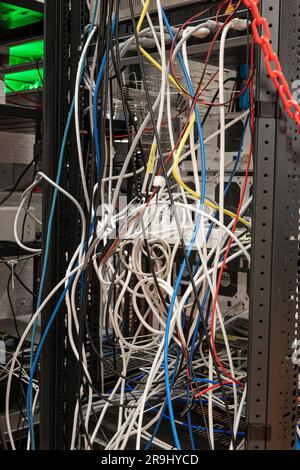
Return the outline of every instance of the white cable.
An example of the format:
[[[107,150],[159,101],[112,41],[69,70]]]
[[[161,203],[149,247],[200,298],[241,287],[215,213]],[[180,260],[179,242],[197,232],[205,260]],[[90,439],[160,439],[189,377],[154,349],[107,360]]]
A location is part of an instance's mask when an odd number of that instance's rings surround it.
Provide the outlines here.
[[[82,149],[81,144],[81,140],[79,116],[79,94],[81,81],[82,71],[85,62],[88,49],[91,41],[97,29],[96,25],[92,30],[88,37],[81,55],[78,67],[75,85],[74,99],[75,101],[75,126],[77,145],[79,166],[81,177],[83,191],[87,208],[89,211],[90,204],[87,186],[83,161]]]
[[[10,421],[10,413],[9,409],[10,401],[10,392],[11,386],[14,367],[23,344],[26,339],[28,334],[34,323],[37,319],[44,308],[48,303],[54,295],[64,284],[66,280],[71,278],[79,270],[83,268],[83,264],[73,269],[69,274],[69,275],[64,277],[52,290],[44,300],[38,309],[32,317],[30,321],[25,329],[23,334],[20,340],[13,356],[12,362],[9,373],[7,383],[6,393],[5,408],[6,422],[8,434],[11,446],[13,450],[16,450],[13,437]]]

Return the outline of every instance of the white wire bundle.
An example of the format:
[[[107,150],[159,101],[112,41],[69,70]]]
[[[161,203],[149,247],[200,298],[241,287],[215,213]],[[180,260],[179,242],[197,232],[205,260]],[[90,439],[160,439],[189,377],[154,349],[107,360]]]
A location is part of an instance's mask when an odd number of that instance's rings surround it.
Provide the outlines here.
[[[180,232],[188,244],[198,215],[201,221],[199,232],[195,240],[194,251],[201,261],[193,277],[193,282],[184,283],[184,292],[177,293],[171,318],[168,342],[170,350],[168,368],[170,382],[176,363],[174,347],[190,352],[199,317],[197,308],[187,335],[183,330],[183,317],[191,309],[195,300],[194,288],[200,293],[200,304],[207,289],[212,298],[216,296],[217,278],[229,238],[232,240],[232,251],[228,257],[227,264],[243,256],[250,262],[250,241],[231,231],[235,220],[226,225],[224,216],[225,154],[226,130],[247,116],[248,111],[242,112],[228,124],[225,120],[226,116],[223,78],[225,46],[228,30],[238,25],[233,21],[224,27],[221,38],[219,61],[219,75],[220,129],[206,138],[205,143],[220,136],[220,166],[218,175],[220,200],[217,218],[211,208],[195,206],[195,198],[183,187],[171,180],[173,168],[168,169],[168,177],[173,190],[174,202],[170,219],[170,196],[164,180],[154,179],[154,174],[139,168],[135,174],[143,176],[142,193],[144,193],[149,182],[160,184],[152,200],[129,201],[116,212],[123,182],[134,175],[128,168],[145,130],[151,123],[151,113],[147,113],[133,138],[122,165],[120,172],[116,175],[113,142],[112,109],[108,110],[111,117],[105,144],[104,169],[100,185],[95,185],[93,193],[99,191],[102,201],[106,202],[105,215],[98,224],[96,241],[91,236],[85,249],[86,231],[97,210],[89,199],[84,167],[79,121],[79,93],[81,85],[81,70],[85,67],[84,84],[89,90],[91,108],[97,55],[95,51],[92,67],[86,67],[86,54],[98,27],[92,28],[86,40],[79,63],[75,89],[75,122],[81,182],[86,207],[91,209],[91,221],[86,220],[84,209],[74,197],[40,171],[36,180],[23,194],[15,222],[15,237],[18,244],[32,254],[39,251],[26,247],[20,240],[18,234],[18,220],[28,198],[34,188],[43,180],[55,188],[75,205],[80,216],[81,242],[71,258],[65,276],[46,298],[31,319],[12,358],[3,370],[8,376],[6,400],[6,421],[11,447],[15,447],[10,421],[10,394],[12,379],[19,366],[18,358],[30,329],[54,294],[74,276],[73,284],[66,294],[68,338],[76,360],[81,360],[74,335],[79,335],[79,321],[76,295],[82,272],[91,260],[100,285],[100,353],[103,357],[104,329],[114,332],[122,365],[120,375],[111,391],[104,393],[104,373],[102,368],[102,398],[97,397],[86,379],[84,427],[90,436],[90,443],[85,437],[84,446],[86,450],[100,439],[107,450],[125,449],[129,441],[134,439],[136,449],[142,449],[142,442],[151,438],[153,426],[157,423],[164,411],[165,386],[164,382],[163,357],[166,328],[166,310],[173,295],[176,276],[175,264],[180,251],[180,242],[175,214],[180,214]],[[166,52],[166,33],[163,21],[161,1],[157,0],[158,26],[153,26],[150,15],[146,16],[149,27],[139,33],[152,35],[160,58],[161,70],[159,91],[152,105],[159,137],[165,115],[167,118],[167,131],[171,147],[162,157],[166,157],[175,146],[171,104],[171,84],[169,80],[169,63]],[[219,358],[235,381],[245,380],[245,372],[237,366],[239,362],[233,356],[226,329],[232,318],[226,320],[217,301],[214,330],[220,330],[225,344]],[[199,143],[195,139],[195,133],[192,127],[187,142],[179,156],[179,166],[190,157],[193,171],[189,178],[198,194],[201,189]],[[193,370],[201,373],[208,368],[207,380],[214,382],[217,376],[212,356],[197,340],[195,346],[199,352],[193,362]],[[232,380],[233,402],[229,404],[235,437],[239,429],[246,399],[246,386],[241,392]],[[226,409],[219,389],[212,389],[202,395],[208,399],[208,426],[211,445],[214,449],[214,408]],[[142,364],[140,370],[143,376],[128,395],[124,377],[129,377],[130,365],[139,353],[151,358],[148,367]],[[129,338],[123,332],[126,299],[129,294],[137,326],[133,337]],[[174,51],[173,60],[181,50],[186,70],[189,75],[189,59],[186,45],[189,37],[201,28],[197,26],[183,33]],[[102,428],[113,406],[118,406],[116,430],[108,442],[103,441]],[[117,225],[119,242],[103,261],[98,258],[97,247],[109,239],[113,230]],[[186,397],[187,371],[183,368],[178,374],[172,393],[172,399]],[[71,449],[76,449],[78,444],[79,404],[77,400],[74,415]],[[211,221],[217,231],[217,238],[208,250],[206,238]],[[91,382],[88,357],[82,346],[83,369],[87,379]],[[134,38],[120,45],[120,54],[123,58],[134,42]],[[172,449],[171,445],[154,436],[152,444],[163,449]],[[158,140],[154,134],[151,145],[155,150],[155,172],[159,167],[156,152]],[[245,201],[239,216],[243,216],[251,203],[251,198]],[[149,254],[146,248],[146,239],[155,276],[145,260]],[[97,415],[97,423],[92,427],[90,423],[92,408]],[[35,395],[33,407],[37,404],[39,386],[35,383]],[[22,380],[28,381],[28,375],[23,371]],[[228,378],[221,372],[221,379],[228,382]],[[110,293],[112,285],[114,294],[112,303]],[[158,295],[158,285],[164,300]],[[110,73],[115,73],[110,65]]]

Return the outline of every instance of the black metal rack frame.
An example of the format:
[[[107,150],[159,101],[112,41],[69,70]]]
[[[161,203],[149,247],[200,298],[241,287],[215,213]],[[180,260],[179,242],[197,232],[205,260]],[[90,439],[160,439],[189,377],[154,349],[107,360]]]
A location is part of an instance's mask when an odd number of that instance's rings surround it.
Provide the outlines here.
[[[296,411],[298,366],[292,363],[293,344],[296,333],[297,292],[299,269],[299,166],[300,144],[296,128],[281,110],[278,99],[266,74],[260,51],[258,53],[256,112],[256,127],[254,151],[255,167],[255,185],[253,199],[253,222],[252,275],[251,284],[247,411],[247,449],[291,449],[295,448],[296,426]],[[68,96],[74,90],[74,78],[78,62],[78,48],[84,14],[85,2],[76,0],[45,0],[45,38],[46,42],[44,116],[44,170],[50,177],[55,178],[60,146],[69,108]],[[42,449],[62,449],[68,446],[73,416],[72,412],[76,397],[77,379],[72,366],[74,358],[69,352],[64,313],[63,311],[57,319],[44,348],[41,371],[41,407],[40,420],[41,439],[40,444]],[[300,0],[261,0],[261,6],[264,14],[270,21],[273,45],[277,51],[289,82],[299,79],[300,56],[295,53],[300,50]],[[76,247],[76,218],[71,216],[73,211],[64,200],[60,199],[55,218],[47,279],[47,292],[63,277],[66,265],[65,252]],[[61,183],[77,197],[77,171],[72,157],[72,172],[68,172],[66,165]],[[76,153],[74,132],[72,127],[65,157],[65,163]],[[50,191],[46,190],[44,194],[44,234],[47,229]],[[51,305],[42,316],[42,327],[46,326],[51,310]]]
[[[261,56],[257,73],[257,106],[255,146],[254,156],[255,160],[252,261],[248,379],[247,419],[248,423],[248,449],[291,449],[295,447],[295,433],[297,414],[298,373],[300,367],[292,363],[293,345],[297,334],[296,324],[299,259],[299,212],[300,140],[296,128],[280,108],[277,96],[271,87]],[[300,62],[299,52],[300,0],[263,0],[262,4],[263,12],[271,24],[272,43],[280,58],[282,66],[288,80],[291,84],[300,78],[299,70]]]

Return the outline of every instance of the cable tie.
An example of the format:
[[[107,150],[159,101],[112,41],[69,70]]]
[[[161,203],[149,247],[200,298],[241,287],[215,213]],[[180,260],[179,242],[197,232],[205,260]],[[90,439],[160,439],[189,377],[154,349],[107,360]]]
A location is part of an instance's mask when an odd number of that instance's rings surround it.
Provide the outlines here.
[[[164,188],[166,184],[165,179],[163,176],[158,175],[156,176],[155,177],[153,182],[153,186],[156,187]]]
[[[211,34],[211,30],[209,28],[203,27],[199,29],[192,33],[193,36],[201,39],[205,38],[209,35]],[[187,33],[190,29],[191,30],[195,28],[189,27],[186,29]]]
[[[239,18],[234,18],[236,19],[232,20],[232,27],[233,29],[238,31],[242,31],[246,30],[249,25],[251,24],[248,20]]]

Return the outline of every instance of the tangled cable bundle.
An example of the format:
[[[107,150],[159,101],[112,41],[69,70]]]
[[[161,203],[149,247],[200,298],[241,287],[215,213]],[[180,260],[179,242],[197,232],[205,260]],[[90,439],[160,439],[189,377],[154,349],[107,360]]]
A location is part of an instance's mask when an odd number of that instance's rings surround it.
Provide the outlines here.
[[[131,443],[135,449],[198,449],[200,430],[208,448],[215,449],[219,433],[228,437],[227,448],[240,449],[244,447],[243,425],[247,395],[247,355],[243,346],[234,347],[230,327],[242,341],[247,335],[247,306],[238,304],[229,307],[221,296],[222,280],[232,265],[238,263],[251,264],[251,193],[248,186],[253,164],[251,143],[255,125],[253,79],[255,68],[255,42],[262,48],[268,72],[280,95],[287,113],[300,126],[300,106],[293,101],[278,60],[272,50],[267,22],[259,13],[259,0],[223,1],[199,6],[199,12],[182,25],[171,25],[160,0],[156,0],[158,22],[154,24],[149,11],[150,0],[142,1],[142,13],[136,23],[132,0],[129,0],[134,35],[123,39],[119,38],[120,1],[89,3],[91,23],[84,31],[75,87],[64,137],[56,181],[39,172],[34,183],[23,193],[15,224],[15,238],[22,248],[36,254],[35,249],[26,247],[18,236],[18,219],[33,189],[40,183],[53,186],[53,199],[47,234],[37,308],[7,368],[6,420],[11,447],[15,448],[9,413],[12,381],[28,334],[32,330],[30,371],[23,374],[23,380],[28,383],[26,409],[29,428],[28,449],[36,449],[34,420],[39,393],[37,378],[40,355],[50,329],[62,306],[66,306],[68,340],[77,362],[79,386],[74,413],[71,448],[123,450]],[[44,298],[44,284],[55,209],[59,194],[76,207],[81,234],[76,252],[68,254],[68,267],[63,280]],[[252,13],[253,41],[247,52],[247,77],[239,80],[225,65],[228,34],[249,34],[250,22],[238,12],[243,3]],[[69,129],[73,118],[76,128],[80,181],[83,197],[79,202],[60,184]],[[34,346],[37,320],[56,293],[61,295],[37,347]],[[240,148],[234,160],[227,161],[228,132],[241,123]],[[189,53],[189,41],[207,41],[211,42],[204,63],[194,62]],[[97,316],[99,328],[95,339],[89,324],[88,306],[93,302],[100,307]],[[241,190],[236,206],[227,207],[227,197],[238,172]],[[137,70],[127,72],[122,60],[133,52],[138,58]],[[90,364],[91,353],[95,354],[100,365],[100,379],[95,383]],[[80,107],[82,96],[88,97],[85,113],[88,123],[82,119]],[[92,150],[86,156],[83,144],[83,130],[90,141]],[[211,181],[218,182],[218,198],[211,197],[209,186]],[[219,152],[208,158],[210,145],[218,146]],[[93,181],[87,174],[87,157],[92,168]],[[225,425],[220,429],[217,410],[224,418]],[[219,43],[217,65],[211,59]],[[113,432],[106,430],[109,421],[116,423]],[[247,106],[241,108],[240,99],[249,97]],[[216,168],[212,178],[209,167],[212,161]],[[259,35],[257,27],[263,27],[264,36]],[[168,440],[162,430],[167,428],[170,435]],[[96,295],[90,286],[97,282]],[[123,121],[123,129],[116,128],[119,121]]]

